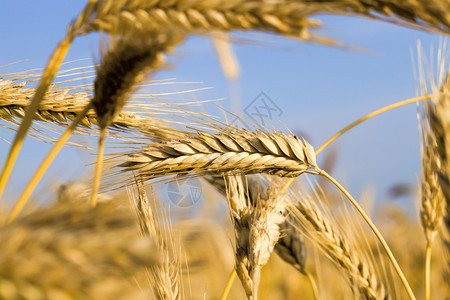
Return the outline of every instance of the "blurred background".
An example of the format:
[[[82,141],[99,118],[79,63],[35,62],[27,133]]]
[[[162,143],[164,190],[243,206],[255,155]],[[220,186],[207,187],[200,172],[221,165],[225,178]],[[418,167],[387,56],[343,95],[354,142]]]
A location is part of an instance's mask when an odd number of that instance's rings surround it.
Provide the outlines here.
[[[207,37],[191,36],[169,56],[170,68],[157,73],[152,79],[169,79],[180,84],[153,85],[148,89],[156,95],[186,90],[202,90],[172,95],[166,98],[177,102],[212,100],[224,109],[250,116],[258,106],[267,115],[265,120],[278,129],[288,133],[287,128],[294,133],[303,136],[316,148],[328,138],[346,125],[372,111],[392,103],[416,96],[418,81],[414,74],[417,63],[417,42],[420,41],[428,57],[432,46],[437,49],[442,37],[438,35],[363,18],[323,15],[313,17],[324,24],[314,33],[343,42],[344,47],[328,47],[262,33],[235,33],[231,36],[232,46],[239,63],[240,73],[236,82],[231,82],[225,77],[211,39]],[[345,185],[356,198],[369,188],[378,202],[395,201],[406,208],[412,209],[420,168],[419,139],[416,113],[418,108],[413,104],[386,113],[366,122],[344,135],[318,157],[319,165],[323,164],[324,158],[330,150],[336,155],[332,174]],[[22,62],[0,68],[0,74],[15,72],[44,67],[52,51],[64,35],[68,24],[83,8],[86,1],[32,1],[16,0],[2,3],[0,11],[0,65],[26,60]],[[79,180],[91,173],[95,152],[67,146],[55,161],[35,193],[37,202],[45,201],[44,194],[53,194],[52,187],[70,180]],[[5,195],[9,202],[13,202],[51,146],[27,137]],[[65,65],[63,68],[92,65],[99,61],[99,34],[91,34],[76,39],[67,56],[66,61],[86,59]],[[14,135],[12,131],[0,128],[0,166],[3,162]],[[206,112],[222,118],[223,112],[210,102],[203,106]],[[87,84],[92,79],[84,79]]]

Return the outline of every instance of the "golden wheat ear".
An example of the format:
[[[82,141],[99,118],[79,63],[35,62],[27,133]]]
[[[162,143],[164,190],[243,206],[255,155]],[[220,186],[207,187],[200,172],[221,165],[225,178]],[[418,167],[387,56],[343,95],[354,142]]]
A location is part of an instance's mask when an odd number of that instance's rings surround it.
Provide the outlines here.
[[[150,70],[155,70],[163,64],[163,53],[168,51],[173,46],[182,41],[184,35],[171,30],[166,30],[159,32],[134,32],[123,37],[114,43],[105,55],[101,64],[97,71],[97,75],[94,87],[94,96],[92,103],[96,112],[100,133],[94,183],[91,199],[91,206],[96,206],[97,200],[97,194],[100,183],[104,145],[107,127],[111,124],[119,113],[134,90],[135,85],[142,81],[146,72]]]

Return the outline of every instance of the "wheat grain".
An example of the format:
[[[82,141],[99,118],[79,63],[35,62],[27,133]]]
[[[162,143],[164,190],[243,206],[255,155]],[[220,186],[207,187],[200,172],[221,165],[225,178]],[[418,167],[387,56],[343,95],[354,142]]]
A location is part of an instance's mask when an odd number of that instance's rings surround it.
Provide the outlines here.
[[[296,228],[287,220],[280,225],[281,237],[275,245],[274,251],[285,261],[290,264],[296,269],[303,274],[305,273],[306,248],[304,244],[304,239],[302,233]],[[246,199],[248,199],[251,207],[256,207],[259,201],[267,201],[268,197],[267,188],[263,183],[252,178],[248,178],[243,182],[244,186],[244,192]],[[203,178],[214,187],[218,191],[223,195],[226,196],[226,184],[223,176],[204,176]],[[289,215],[287,219],[292,219]]]

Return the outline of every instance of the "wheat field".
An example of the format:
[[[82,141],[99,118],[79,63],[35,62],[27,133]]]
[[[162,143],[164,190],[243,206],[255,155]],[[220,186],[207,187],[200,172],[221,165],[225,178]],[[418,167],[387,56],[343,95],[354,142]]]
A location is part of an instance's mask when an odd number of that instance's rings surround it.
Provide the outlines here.
[[[13,132],[0,138],[9,144],[1,154],[0,196],[0,299],[427,299],[450,299],[450,111],[449,80],[450,54],[445,37],[450,31],[450,1],[347,0],[327,1],[301,0],[86,0],[83,10],[67,21],[63,36],[47,56],[45,68],[6,73],[0,70],[0,132]],[[327,25],[314,18],[321,15],[365,19],[442,37],[438,49],[426,50],[427,46],[417,43],[412,51],[417,98],[398,98],[359,119],[346,120],[347,127],[329,129],[335,134],[319,145],[314,136],[296,134],[298,129],[263,124],[243,113],[241,99],[231,92],[225,109],[220,101],[198,99],[196,95],[204,87],[193,84],[183,91],[174,80],[160,80],[157,74],[178,68],[171,58],[194,36],[210,39],[218,57],[217,68],[221,69],[232,90],[245,68],[237,60],[232,46],[251,47],[252,39],[262,33],[269,48],[284,40],[315,45],[331,55],[337,51],[346,51],[358,58],[377,54],[368,49],[327,36]],[[374,203],[373,192],[357,196],[333,170],[338,160],[334,141],[370,118],[382,119],[387,112],[401,106],[411,106],[415,122],[412,130],[419,133],[419,171],[412,203],[404,207],[395,202]],[[67,62],[69,50],[80,40],[88,37],[94,40],[97,56],[94,64]],[[68,160],[50,179],[48,169],[65,149],[73,149],[89,156],[89,165],[80,169]],[[302,101],[299,116],[308,115],[312,127],[324,127],[328,124]],[[24,139],[46,145],[46,157],[38,160]],[[22,160],[33,161],[21,180],[12,172]],[[387,174],[393,167],[380,156],[371,159]],[[392,194],[405,195],[411,190],[392,181]],[[71,167],[79,174],[77,181],[61,182]],[[363,140],[349,144],[343,143],[353,151],[361,151]],[[170,93],[153,93],[151,88],[170,85]],[[357,179],[370,181],[370,170],[365,170]],[[204,108],[213,104],[218,114]],[[354,76],[372,76],[369,71]]]

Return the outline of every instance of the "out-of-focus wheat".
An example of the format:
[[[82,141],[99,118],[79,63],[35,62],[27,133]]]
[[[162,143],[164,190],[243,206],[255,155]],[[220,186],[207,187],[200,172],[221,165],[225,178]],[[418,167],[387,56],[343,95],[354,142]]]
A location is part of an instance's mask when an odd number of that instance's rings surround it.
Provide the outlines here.
[[[76,298],[91,299],[107,299],[121,297],[142,298],[141,289],[133,279],[141,278],[146,268],[155,266],[160,260],[155,249],[155,245],[152,240],[139,237],[136,231],[136,220],[127,210],[119,209],[112,203],[102,203],[92,210],[86,203],[68,202],[37,210],[0,229],[0,299],[72,299]]]
[[[147,196],[144,186],[142,182],[137,181],[137,197],[130,189],[130,197],[139,221],[140,228],[140,232],[143,236],[148,238],[155,243],[155,247],[161,259],[161,263],[154,266],[150,266],[148,270],[149,274],[149,278],[154,290],[155,295],[160,299],[165,300],[171,300],[182,299],[181,280],[181,268],[177,250],[173,248],[174,244],[171,229],[169,224],[170,220],[164,220],[160,221],[155,210],[155,203],[151,204]]]

